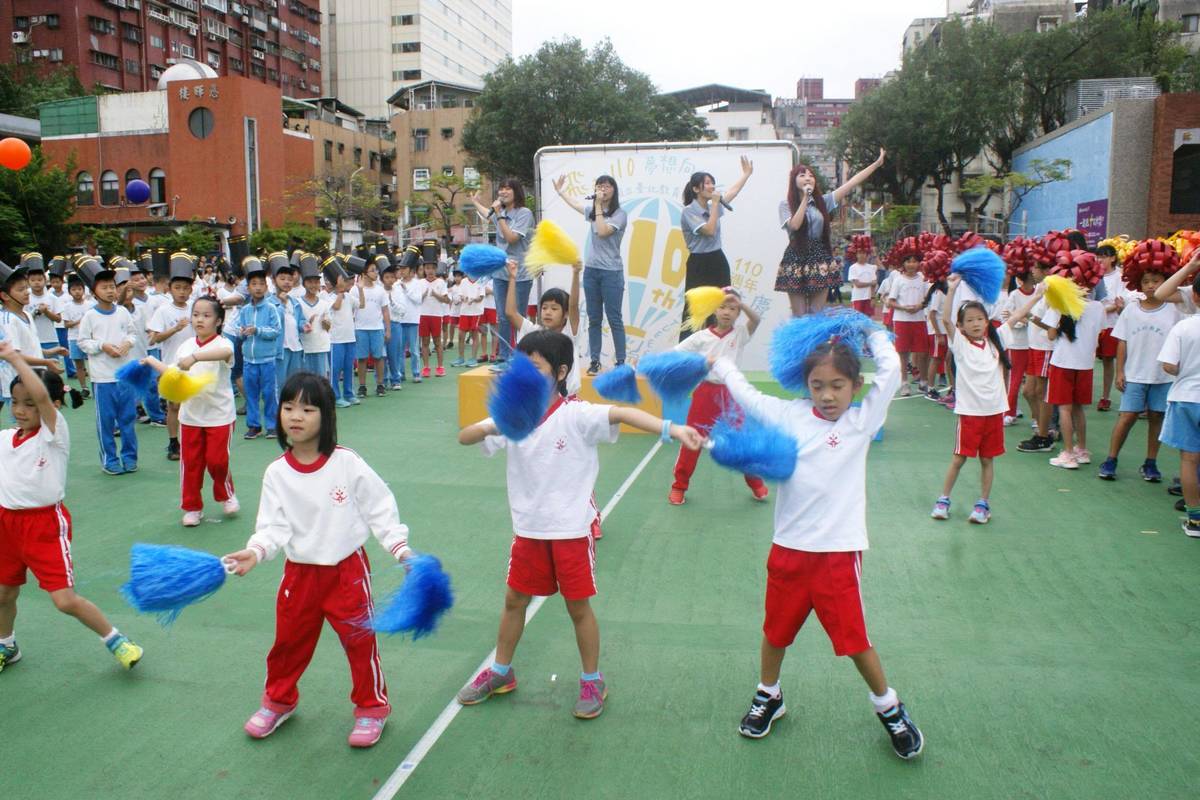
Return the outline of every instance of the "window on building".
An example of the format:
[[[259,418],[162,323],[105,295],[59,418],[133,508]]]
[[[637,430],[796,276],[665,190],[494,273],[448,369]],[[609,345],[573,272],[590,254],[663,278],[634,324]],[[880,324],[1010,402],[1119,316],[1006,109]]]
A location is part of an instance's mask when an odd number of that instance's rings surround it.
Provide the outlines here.
[[[48,51],[48,60],[52,62],[59,62],[63,61],[63,50],[59,48],[55,48]]]
[[[85,171],[78,173],[76,183],[76,201],[78,206],[90,206],[94,204],[94,184],[93,179],[90,173]]]
[[[421,51],[421,44],[418,40],[414,42],[405,42],[401,43],[401,52],[406,53],[415,53]]]
[[[141,65],[139,61],[135,59],[124,59],[125,72],[132,75],[136,75],[141,73]]]
[[[412,174],[413,190],[420,191],[425,191],[430,189],[430,170],[427,168],[414,168]]]
[[[402,70],[402,80],[421,80],[422,74],[421,69],[416,69],[412,70]]]
[[[113,55],[92,50],[90,53],[92,63],[109,69],[120,70],[120,59]]]
[[[119,202],[119,180],[116,172],[109,170],[103,172],[101,176],[100,203],[107,206],[116,206]]]
[[[166,177],[164,169],[159,168],[152,168],[149,173],[150,199],[150,203],[162,203],[166,202]]]
[[[203,107],[198,107],[191,111],[188,117],[188,127],[193,136],[199,139],[206,139],[211,133],[214,126],[214,116],[210,109]]]
[[[1200,32],[1200,14],[1185,14],[1181,16],[1182,32],[1187,33],[1195,33]]]
[[[362,166],[362,148],[356,146],[353,150],[353,161],[356,166]]]
[[[244,72],[244,65],[242,59],[230,56],[228,60],[228,65],[230,69],[239,73]]]
[[[333,158],[333,142],[330,140],[324,140],[324,160],[327,161],[332,162]]]
[[[46,16],[46,26],[50,29],[58,29],[60,26],[60,17],[56,14],[50,14]]]
[[[110,34],[115,32],[115,27],[110,20],[92,16],[88,17],[89,28],[92,32],[100,34]]]
[[[445,127],[441,129],[441,135],[443,139],[452,139],[454,135],[454,128],[450,127]]]
[[[736,141],[744,141],[749,139],[749,128],[728,128],[728,139]]]
[[[140,172],[136,169],[130,169],[126,171],[124,181],[127,190],[130,182],[136,180],[140,180],[141,178]]]
[[[150,46],[155,48],[162,49],[164,48],[164,43],[162,38],[157,35],[151,34],[149,37],[149,42]]]
[[[463,180],[465,185],[469,188],[478,188],[480,185],[480,176],[477,168],[471,167],[463,167]]]
[[[188,44],[180,43],[178,49],[181,56],[194,59],[196,54],[194,47]]]
[[[413,134],[414,144],[413,146],[414,152],[418,152],[427,150],[429,133],[428,129],[414,129]]]
[[[391,17],[391,24],[394,26],[409,26],[414,24],[415,20],[415,15],[395,15]]]
[[[1200,214],[1200,144],[1187,144],[1174,151],[1170,210],[1172,214]]]
[[[337,151],[339,155],[344,154],[345,147],[344,143],[339,142],[337,145]]]
[[[1050,31],[1058,27],[1061,23],[1062,19],[1061,15],[1044,15],[1038,17],[1037,24],[1037,29],[1038,33]]]
[[[28,30],[30,26],[30,21],[28,16],[18,16],[14,18],[14,30]]]
[[[125,40],[137,43],[143,42],[143,32],[141,28],[135,25],[128,23],[122,23],[122,35]]]
[[[447,178],[454,177],[455,173],[455,167],[452,165],[446,165],[442,167],[441,172],[442,176]]]
[[[373,151],[369,152],[369,168],[372,170],[378,169],[377,168],[379,160],[379,154]]]

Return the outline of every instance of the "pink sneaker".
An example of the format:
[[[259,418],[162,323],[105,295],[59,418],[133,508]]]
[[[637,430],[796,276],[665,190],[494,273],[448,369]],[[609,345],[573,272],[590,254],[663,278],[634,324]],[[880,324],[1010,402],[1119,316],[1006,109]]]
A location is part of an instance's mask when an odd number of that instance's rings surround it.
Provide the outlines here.
[[[1078,465],[1092,464],[1090,451],[1078,447],[1073,450],[1074,457]]]
[[[422,377],[427,378],[431,376],[431,369],[427,366],[422,369],[422,374],[421,372]]]
[[[360,748],[370,747],[376,744],[381,737],[387,718],[365,717],[357,717],[353,728],[348,737],[349,746]]]
[[[445,371],[443,367],[439,366],[434,373],[436,377],[442,377],[445,375]]]
[[[1076,470],[1080,467],[1072,451],[1063,450],[1059,455],[1049,460],[1050,465],[1061,468],[1071,470]]]
[[[275,712],[264,706],[254,713],[246,723],[244,729],[252,738],[263,739],[270,735],[294,713],[294,707],[283,712]]]

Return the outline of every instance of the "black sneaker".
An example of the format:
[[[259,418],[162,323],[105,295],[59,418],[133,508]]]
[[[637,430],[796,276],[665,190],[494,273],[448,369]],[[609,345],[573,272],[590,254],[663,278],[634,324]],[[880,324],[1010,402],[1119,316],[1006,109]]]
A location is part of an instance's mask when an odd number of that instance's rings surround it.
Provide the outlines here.
[[[1182,489],[1181,482],[1179,477],[1175,477],[1167,490],[1167,494],[1174,496],[1182,496]]]
[[[361,398],[366,398],[367,394],[366,385],[359,385],[357,392],[357,396]]]
[[[786,714],[786,708],[781,694],[777,697],[772,697],[759,689],[755,694],[750,708],[742,720],[739,727],[739,733],[745,737],[760,739],[766,737],[769,733],[773,722]]]
[[[894,752],[902,759],[909,760],[917,757],[923,749],[923,737],[920,731],[909,717],[903,703],[898,703],[895,707],[884,713],[877,713],[878,717],[888,732]]]
[[[1200,521],[1189,519],[1183,523],[1182,528],[1183,532],[1190,538],[1200,538]]]
[[[376,396],[381,397],[386,396],[386,388],[382,385],[377,385],[376,390]]]
[[[1030,439],[1020,442],[1016,448],[1021,452],[1044,452],[1053,449],[1054,441],[1051,437],[1044,437],[1034,434]]]
[[[173,442],[169,442],[167,448],[167,459],[171,461],[180,461],[180,444],[176,441]]]
[[[924,395],[926,399],[934,402],[938,402],[941,400],[941,396],[935,388],[929,387]]]
[[[596,361],[592,361],[589,366],[587,370],[586,374],[590,376],[594,376],[598,374],[601,368],[600,362]]]
[[[1186,502],[1182,499],[1177,500],[1174,506],[1175,510],[1179,512],[1186,512]]]

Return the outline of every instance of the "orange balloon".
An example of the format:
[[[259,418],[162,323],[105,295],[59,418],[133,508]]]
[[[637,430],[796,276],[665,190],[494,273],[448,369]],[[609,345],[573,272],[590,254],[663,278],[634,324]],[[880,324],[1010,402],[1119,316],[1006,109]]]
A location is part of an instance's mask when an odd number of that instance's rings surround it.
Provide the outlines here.
[[[20,170],[27,166],[31,159],[31,151],[28,145],[21,139],[11,137],[0,140],[0,166],[13,170]]]

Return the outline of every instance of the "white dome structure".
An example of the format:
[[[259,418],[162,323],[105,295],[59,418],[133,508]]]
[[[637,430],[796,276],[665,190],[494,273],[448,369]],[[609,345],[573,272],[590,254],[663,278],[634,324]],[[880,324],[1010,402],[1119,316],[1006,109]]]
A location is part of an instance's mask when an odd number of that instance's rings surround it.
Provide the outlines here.
[[[171,81],[187,80],[191,81],[213,79],[218,77],[217,73],[207,65],[191,59],[183,59],[164,71],[157,81],[157,90],[164,90]]]

